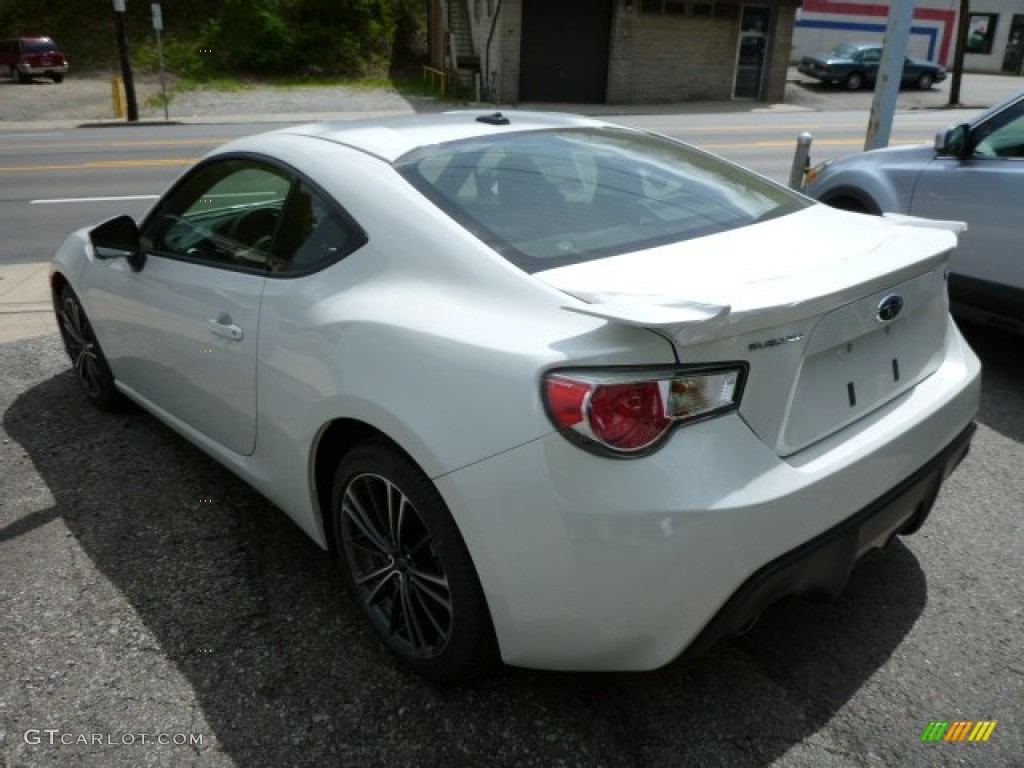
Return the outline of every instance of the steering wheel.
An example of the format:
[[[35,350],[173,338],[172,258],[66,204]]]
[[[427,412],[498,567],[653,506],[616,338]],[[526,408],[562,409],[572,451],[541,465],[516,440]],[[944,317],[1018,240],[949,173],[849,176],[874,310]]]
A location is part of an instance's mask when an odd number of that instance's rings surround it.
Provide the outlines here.
[[[276,227],[279,212],[266,208],[260,208],[245,213],[233,222],[228,235],[231,239],[248,247],[268,247]]]

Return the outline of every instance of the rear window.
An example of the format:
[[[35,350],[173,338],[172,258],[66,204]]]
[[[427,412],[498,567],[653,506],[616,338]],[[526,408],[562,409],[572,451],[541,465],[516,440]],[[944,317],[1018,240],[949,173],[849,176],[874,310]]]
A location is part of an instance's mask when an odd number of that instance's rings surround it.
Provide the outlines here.
[[[50,40],[25,40],[22,45],[24,54],[33,54],[55,52],[59,52],[58,48],[54,42]]]
[[[523,270],[530,273],[727,231],[798,210],[811,204],[802,197],[751,172],[683,144],[641,132],[611,128],[586,128],[528,132],[456,142],[421,149],[400,159],[395,166],[408,181],[454,219]]]

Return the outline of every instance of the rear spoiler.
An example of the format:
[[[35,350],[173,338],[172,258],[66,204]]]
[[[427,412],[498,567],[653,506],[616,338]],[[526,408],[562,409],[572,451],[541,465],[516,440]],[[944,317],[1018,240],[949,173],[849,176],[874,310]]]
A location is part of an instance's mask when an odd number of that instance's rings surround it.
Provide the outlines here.
[[[690,344],[707,341],[718,337],[727,325],[731,325],[733,332],[759,327],[761,317],[771,314],[773,324],[783,324],[827,309],[834,304],[837,288],[797,301],[781,301],[770,306],[734,311],[731,304],[692,300],[678,296],[629,294],[610,291],[560,289],[585,304],[562,304],[564,310],[626,325],[648,328],[667,333],[683,343]],[[948,249],[917,258],[901,270],[880,274],[875,280],[864,283],[864,292],[880,290],[892,282],[910,278],[922,270],[948,258]],[[897,226],[938,230],[959,234],[967,230],[966,222],[937,220],[886,212],[884,219]]]
[[[653,303],[628,295],[585,295],[573,294],[578,298],[592,303],[584,305],[562,305],[565,310],[629,325],[664,330],[673,336],[685,329],[700,329],[700,336],[710,336],[729,321],[732,306],[675,299],[668,299],[669,303],[657,303],[657,297],[642,297],[653,299]]]

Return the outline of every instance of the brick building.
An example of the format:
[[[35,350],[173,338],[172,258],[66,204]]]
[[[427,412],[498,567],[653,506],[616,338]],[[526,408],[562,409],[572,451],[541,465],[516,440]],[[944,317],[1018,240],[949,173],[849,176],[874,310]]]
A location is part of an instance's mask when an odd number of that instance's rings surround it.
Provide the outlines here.
[[[463,89],[478,90],[483,99],[501,103],[547,102],[620,104],[742,99],[782,102],[797,0],[764,0],[754,5],[737,0],[432,0],[430,24],[432,65],[440,70],[455,71]]]

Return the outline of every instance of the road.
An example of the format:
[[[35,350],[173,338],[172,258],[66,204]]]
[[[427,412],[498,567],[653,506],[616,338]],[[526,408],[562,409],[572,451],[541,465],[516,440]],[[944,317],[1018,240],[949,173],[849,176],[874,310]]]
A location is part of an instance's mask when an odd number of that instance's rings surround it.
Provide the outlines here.
[[[0,249],[0,263],[28,263],[48,260],[68,231],[122,213],[138,216],[182,171],[209,150],[235,137],[282,126],[274,124],[226,125],[116,126],[36,133],[0,132],[0,230],[6,234]],[[808,130],[815,138],[811,153],[814,162],[860,150],[869,113],[864,111],[843,112],[743,112],[709,115],[684,114],[610,115],[607,119],[677,137],[784,182],[788,179],[797,135]],[[974,113],[967,111],[925,110],[900,114],[894,127],[893,143],[930,141],[937,130]]]
[[[303,765],[391,766],[773,766],[819,768],[854,766],[1019,766],[1024,764],[1024,540],[1024,360],[1017,340],[968,328],[986,369],[979,429],[970,455],[947,484],[925,529],[857,569],[843,597],[829,604],[787,603],[768,612],[748,634],[719,644],[707,657],[647,674],[554,674],[504,669],[463,688],[436,688],[396,669],[367,630],[329,561],[276,508],[137,408],[109,415],[90,410],[78,392],[55,335],[0,347],[0,766],[262,766]],[[90,129],[36,135],[0,134],[0,261],[45,260],[71,228],[118,213],[138,214],[193,158],[249,126],[176,126]],[[803,129],[815,133],[817,159],[858,149],[866,114],[629,115],[615,119],[682,137],[781,180],[787,178],[794,136]],[[921,734],[933,720],[994,720],[998,723],[987,743],[921,743]],[[923,111],[898,118],[895,140],[926,139],[952,115]],[[142,736],[201,737],[202,744],[145,744]]]

